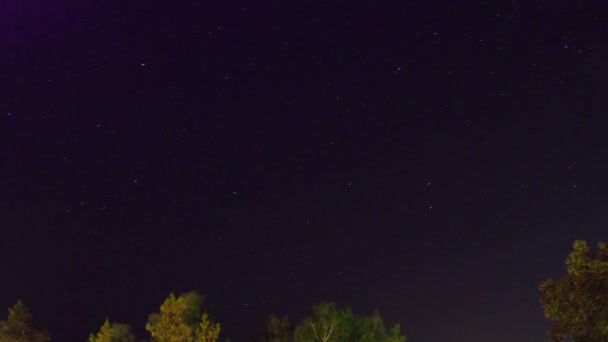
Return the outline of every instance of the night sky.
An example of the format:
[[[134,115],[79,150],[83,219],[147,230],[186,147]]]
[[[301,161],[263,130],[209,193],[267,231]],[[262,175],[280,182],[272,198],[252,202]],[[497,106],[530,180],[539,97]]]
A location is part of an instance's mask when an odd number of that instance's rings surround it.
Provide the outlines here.
[[[268,314],[288,315],[294,323],[309,314],[312,303],[330,300],[364,315],[378,309],[388,324],[399,323],[411,342],[543,341],[549,325],[540,310],[538,284],[544,279],[563,275],[563,262],[574,240],[608,241],[608,178],[606,114],[608,105],[608,25],[601,1],[242,1],[40,1],[10,0],[0,2],[0,318],[20,298],[30,307],[38,324],[50,331],[54,341],[82,341],[107,318],[131,324],[140,338],[148,338],[144,328],[148,314],[156,311],[169,293],[196,290],[206,296],[223,328],[221,336],[248,342]]]

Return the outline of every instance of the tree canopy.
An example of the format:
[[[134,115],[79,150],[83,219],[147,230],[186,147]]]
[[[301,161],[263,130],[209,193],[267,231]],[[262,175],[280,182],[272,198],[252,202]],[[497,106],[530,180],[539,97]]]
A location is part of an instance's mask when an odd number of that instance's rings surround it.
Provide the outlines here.
[[[555,342],[561,342],[570,340],[574,342],[591,342],[608,341],[608,247],[603,243],[598,243],[597,250],[592,251],[585,241],[574,241],[573,250],[569,255],[565,262],[567,274],[558,280],[549,279],[540,284],[540,289],[544,294],[541,301],[545,316],[554,322],[549,334],[549,340]]]
[[[204,298],[195,292],[188,292],[176,297],[172,292],[160,307],[160,312],[149,315],[148,323],[146,325],[146,330],[149,331],[154,342],[214,342],[218,341],[221,328],[220,324],[211,321],[208,314],[203,308]]]
[[[49,334],[35,327],[32,320],[32,315],[26,305],[19,299],[16,304],[8,310],[9,314],[6,321],[0,321],[0,342],[45,342],[50,340]]]
[[[253,337],[255,342],[406,342],[406,338],[400,332],[399,324],[387,329],[378,311],[368,316],[355,315],[349,308],[340,309],[333,303],[320,303],[313,306],[311,315],[305,318],[298,324],[293,327],[288,317],[268,316],[262,332]],[[192,291],[175,296],[172,292],[160,306],[159,312],[150,314],[145,328],[150,334],[150,342],[219,342],[221,327],[209,314],[204,298],[196,292]],[[25,304],[20,301],[9,309],[8,319],[0,322],[0,342],[46,342],[50,340],[47,333],[35,327],[32,323],[32,316]],[[110,321],[107,317],[98,331],[90,334],[86,342],[133,342],[137,341],[129,325]],[[228,338],[224,342],[231,342]]]
[[[266,321],[266,325],[261,333],[257,334],[254,338],[254,341],[259,342],[290,342],[292,334],[292,326],[290,322],[288,317],[279,318],[279,317],[273,315],[269,315]]]
[[[400,325],[395,325],[387,330],[384,325],[384,323],[378,312],[376,312],[370,316],[357,316],[349,309],[338,309],[335,303],[320,303],[313,306],[313,315],[306,318],[295,328],[294,339],[297,342],[406,342],[406,337],[400,334]]]
[[[129,325],[118,323],[111,323],[107,318],[104,323],[101,327],[99,331],[96,335],[91,334],[89,338],[88,342],[135,342],[136,340],[135,336],[131,332],[131,328]]]

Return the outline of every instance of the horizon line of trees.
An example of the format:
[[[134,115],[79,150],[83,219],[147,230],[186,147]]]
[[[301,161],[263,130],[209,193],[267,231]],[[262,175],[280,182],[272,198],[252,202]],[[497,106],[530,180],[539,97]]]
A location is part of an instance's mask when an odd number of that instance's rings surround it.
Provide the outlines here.
[[[576,240],[565,262],[566,275],[557,280],[549,279],[538,285],[542,295],[540,301],[545,317],[553,321],[547,340],[551,342],[608,342],[608,245],[599,242],[593,251],[584,240]],[[366,316],[356,315],[348,308],[338,308],[335,303],[321,302],[312,306],[312,314],[294,326],[287,317],[268,316],[264,329],[252,337],[253,342],[407,342],[406,336],[402,334],[398,323],[387,329],[378,311]],[[150,335],[150,342],[219,342],[221,325],[215,321],[206,308],[204,297],[193,291],[176,296],[172,292],[160,307],[160,311],[149,315],[145,329]],[[41,330],[33,323],[30,311],[22,301],[18,300],[9,310],[7,321],[0,321],[0,342],[46,342],[51,340],[48,332]],[[137,342],[130,326],[106,319],[98,331],[89,335],[88,342]]]
[[[287,317],[268,316],[264,327],[252,337],[252,342],[406,342],[406,336],[401,334],[399,323],[387,328],[377,310],[367,316],[356,315],[348,308],[338,308],[334,302],[320,302],[312,306],[312,315],[305,318],[298,324],[293,325]],[[206,309],[204,297],[194,291],[175,296],[172,292],[160,306],[160,311],[149,315],[145,329],[150,335],[149,342],[218,342],[220,338],[221,326]],[[51,340],[49,333],[36,327],[32,320],[32,316],[25,304],[19,300],[15,306],[9,308],[9,315],[7,321],[0,321],[0,342],[46,342]],[[132,332],[130,325],[105,319],[98,332],[89,334],[87,342],[144,342],[148,340],[138,340]]]

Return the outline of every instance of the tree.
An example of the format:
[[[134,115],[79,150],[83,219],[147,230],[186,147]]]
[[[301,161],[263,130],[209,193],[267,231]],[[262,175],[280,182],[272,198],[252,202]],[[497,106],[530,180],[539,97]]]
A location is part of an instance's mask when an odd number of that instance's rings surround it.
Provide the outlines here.
[[[255,341],[260,342],[291,342],[292,328],[288,317],[279,318],[273,315],[269,315],[266,321],[266,325],[263,331],[254,338]]]
[[[376,310],[371,316],[365,317],[355,317],[354,324],[349,341],[368,342],[406,342],[406,337],[400,333],[400,326],[397,324],[387,330],[379,313]]]
[[[211,321],[207,312],[204,312],[204,298],[195,292],[189,292],[176,297],[172,292],[160,307],[160,312],[149,315],[149,319],[145,329],[151,333],[153,342],[217,342],[221,328],[220,324]]]
[[[34,326],[32,320],[32,315],[26,305],[19,299],[16,304],[8,310],[9,314],[7,321],[0,321],[0,342],[45,342],[50,340],[50,338],[46,332],[39,329]]]
[[[313,306],[313,316],[306,318],[296,327],[294,337],[296,342],[406,342],[406,337],[401,335],[399,325],[396,325],[387,330],[384,325],[384,323],[378,312],[368,317],[355,315],[350,309],[345,309],[339,310],[334,303],[321,303]]]
[[[129,325],[118,323],[111,323],[107,318],[104,323],[101,327],[99,331],[96,335],[91,334],[89,337],[88,342],[135,342],[136,340],[135,336],[131,332],[131,328]]]
[[[549,340],[555,342],[563,342],[569,340],[573,342],[587,342],[608,341],[608,247],[603,243],[598,243],[597,251],[591,251],[585,241],[574,241],[573,250],[569,255],[565,263],[567,274],[557,281],[550,279],[541,283],[539,288],[544,294],[541,301],[545,316],[554,322],[549,332]]]
[[[112,342],[112,331],[110,323],[108,319],[106,319],[104,323],[101,327],[99,332],[97,334],[95,340],[95,342]]]
[[[335,342],[342,341],[343,338],[348,335],[352,317],[350,310],[338,310],[335,303],[320,303],[313,306],[313,316],[306,318],[296,327],[294,335],[297,342]]]
[[[215,342],[219,340],[219,336],[221,328],[219,323],[212,323],[209,319],[207,313],[203,313],[202,316],[201,321],[195,332],[195,342]]]

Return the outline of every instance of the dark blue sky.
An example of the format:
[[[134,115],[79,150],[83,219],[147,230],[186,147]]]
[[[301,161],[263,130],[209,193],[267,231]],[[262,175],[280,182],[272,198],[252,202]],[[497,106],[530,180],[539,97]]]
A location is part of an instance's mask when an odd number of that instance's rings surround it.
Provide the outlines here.
[[[222,336],[245,342],[267,314],[289,315],[294,323],[309,313],[312,303],[326,299],[363,314],[378,309],[388,323],[399,323],[412,342],[542,341],[548,326],[539,307],[539,281],[562,275],[562,264],[574,239],[605,241],[608,212],[605,116],[608,85],[608,31],[599,3],[488,1],[459,3],[444,1],[357,2],[327,1],[290,2],[108,1],[8,1],[0,5],[0,194],[2,281],[0,285],[0,307],[7,308],[20,297],[57,342],[83,340],[107,318],[131,324],[143,339],[147,314],[155,311],[169,292],[199,291],[209,299],[223,328]]]

